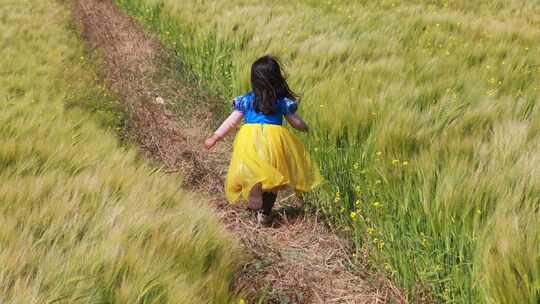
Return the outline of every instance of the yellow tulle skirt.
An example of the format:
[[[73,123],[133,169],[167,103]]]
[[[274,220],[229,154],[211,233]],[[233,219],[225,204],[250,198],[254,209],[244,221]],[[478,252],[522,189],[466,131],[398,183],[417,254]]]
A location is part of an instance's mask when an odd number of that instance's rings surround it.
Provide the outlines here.
[[[247,200],[250,191],[254,185],[260,182],[264,191],[271,191],[289,188],[298,192],[306,192],[311,190],[321,183],[322,179],[317,167],[312,161],[308,153],[298,138],[291,133],[288,129],[280,125],[262,124],[244,124],[237,134],[234,144],[234,148],[226,180],[225,189],[228,201],[235,203],[241,199]]]

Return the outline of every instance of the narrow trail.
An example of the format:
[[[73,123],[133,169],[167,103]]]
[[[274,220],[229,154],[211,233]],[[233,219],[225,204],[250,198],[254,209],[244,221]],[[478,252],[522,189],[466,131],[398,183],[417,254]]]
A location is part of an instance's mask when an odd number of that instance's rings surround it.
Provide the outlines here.
[[[231,147],[230,141],[222,144],[212,153],[203,153],[201,147],[205,136],[211,132],[210,126],[214,110],[212,105],[221,102],[203,94],[200,90],[174,76],[173,66],[167,60],[167,55],[157,39],[134,20],[121,11],[109,0],[77,0],[73,7],[74,19],[81,29],[90,51],[97,53],[102,63],[103,77],[108,88],[118,95],[128,115],[127,137],[138,144],[146,156],[161,163],[171,172],[180,172],[184,178],[183,186],[202,193],[213,201],[224,222],[241,240],[250,257],[236,278],[235,287],[245,293],[249,304],[265,293],[264,303],[388,303],[392,294],[388,289],[380,290],[373,288],[367,283],[365,273],[352,267],[347,257],[348,244],[337,236],[314,215],[303,213],[299,201],[289,197],[282,198],[278,205],[279,221],[274,228],[261,228],[256,226],[253,215],[240,206],[233,206],[226,204],[222,190]],[[175,111],[175,101],[192,99],[198,96],[196,107],[186,107]]]

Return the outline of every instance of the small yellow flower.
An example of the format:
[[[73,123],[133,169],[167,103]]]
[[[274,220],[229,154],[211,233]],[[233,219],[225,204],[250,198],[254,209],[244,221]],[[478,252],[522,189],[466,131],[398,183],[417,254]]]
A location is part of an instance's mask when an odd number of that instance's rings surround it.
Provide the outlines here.
[[[399,164],[399,160],[397,159],[393,159],[392,162],[393,165],[395,165]]]
[[[238,304],[246,304],[246,301],[244,299],[240,299],[238,302]]]
[[[382,204],[378,201],[375,202],[371,205],[376,208],[381,208],[382,206]]]
[[[375,230],[373,227],[369,227],[368,229],[367,227],[367,233],[371,235],[372,234],[376,231]]]
[[[358,206],[356,207],[360,206],[361,202],[360,200],[356,200],[355,202],[355,206]]]
[[[383,154],[381,153],[383,152],[380,151],[376,152],[376,154],[377,156],[381,156]]]
[[[384,269],[388,271],[391,271],[392,269],[391,265],[388,263],[384,263]]]
[[[409,164],[409,162],[407,161],[405,161],[401,164],[404,166],[408,166]]]
[[[384,241],[380,240],[377,245],[378,248],[382,250],[383,249],[385,245]]]
[[[355,221],[357,218],[357,212],[354,212],[354,211],[350,213],[350,216],[353,221]]]

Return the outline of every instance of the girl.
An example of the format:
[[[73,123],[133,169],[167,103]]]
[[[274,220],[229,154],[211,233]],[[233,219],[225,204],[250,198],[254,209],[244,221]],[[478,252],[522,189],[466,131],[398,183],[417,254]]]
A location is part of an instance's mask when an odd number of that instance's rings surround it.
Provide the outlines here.
[[[256,216],[260,224],[268,225],[272,223],[272,210],[279,190],[288,186],[298,192],[306,192],[317,186],[321,181],[321,177],[317,168],[312,162],[301,142],[282,125],[283,117],[297,130],[308,132],[308,125],[295,113],[297,109],[297,96],[289,87],[282,73],[278,61],[270,55],[266,55],[255,61],[251,68],[251,92],[233,99],[233,112],[204,144],[206,149],[210,149],[244,118],[245,123],[239,131],[235,140],[233,153],[226,180],[225,191],[229,202],[235,202],[242,198],[248,200],[248,208],[259,211]]]

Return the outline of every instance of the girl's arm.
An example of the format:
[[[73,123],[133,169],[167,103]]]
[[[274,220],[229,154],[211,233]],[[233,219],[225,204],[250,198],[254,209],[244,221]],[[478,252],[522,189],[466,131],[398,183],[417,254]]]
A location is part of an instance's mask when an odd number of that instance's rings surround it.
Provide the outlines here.
[[[204,147],[208,150],[212,148],[217,142],[223,138],[234,128],[239,124],[243,116],[243,113],[235,109],[229,116],[214,133],[213,135],[206,139],[204,143]]]
[[[290,125],[294,127],[296,129],[304,132],[308,132],[309,130],[308,126],[301,118],[301,117],[296,114],[287,114],[289,115],[285,115],[286,120],[288,121]]]

